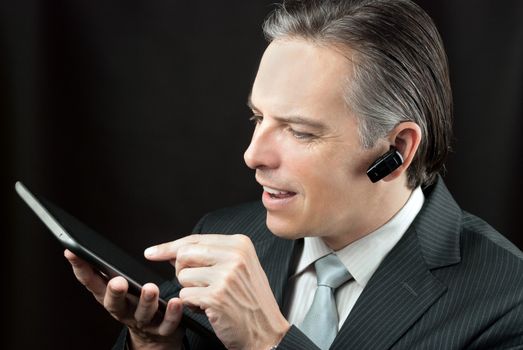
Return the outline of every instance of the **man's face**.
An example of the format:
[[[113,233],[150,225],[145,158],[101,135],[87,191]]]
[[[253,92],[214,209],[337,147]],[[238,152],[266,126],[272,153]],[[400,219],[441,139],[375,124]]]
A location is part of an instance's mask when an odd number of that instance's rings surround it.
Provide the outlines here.
[[[246,164],[256,171],[256,179],[264,188],[262,199],[267,212],[267,225],[272,232],[281,237],[294,239],[306,236],[321,236],[333,249],[368,233],[369,225],[366,221],[377,202],[376,185],[371,183],[366,174],[366,169],[379,154],[375,149],[365,150],[361,146],[357,128],[359,124],[347,107],[343,97],[347,79],[351,80],[351,63],[337,51],[331,48],[296,39],[273,41],[265,51],[253,86],[250,101],[256,123],[251,143],[245,153]]]

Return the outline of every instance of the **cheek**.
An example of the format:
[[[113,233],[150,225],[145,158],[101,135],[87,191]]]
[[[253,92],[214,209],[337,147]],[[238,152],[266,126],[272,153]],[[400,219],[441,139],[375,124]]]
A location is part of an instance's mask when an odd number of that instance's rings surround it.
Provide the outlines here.
[[[338,210],[342,206],[357,199],[359,192],[367,186],[368,181],[365,164],[360,160],[344,155],[330,156],[332,157],[325,156],[315,157],[306,161],[299,160],[294,164],[302,166],[296,168],[296,176],[304,191],[304,198],[308,207],[313,207],[314,210]]]
[[[345,143],[325,143],[314,145],[297,145],[287,140],[282,146],[284,158],[282,158],[282,170],[295,184],[298,190],[305,196],[305,200],[314,199],[325,205],[330,201],[343,197],[350,189],[363,184],[367,177],[366,173],[367,163],[356,145]]]
[[[351,197],[350,193],[351,187],[351,177],[340,168],[328,170],[326,167],[321,169],[321,171],[308,178],[309,181],[304,185],[305,189],[305,199],[306,207],[312,212],[331,212],[339,209],[344,206],[343,204]]]
[[[309,157],[306,159],[298,159],[294,161],[294,173],[303,188],[306,198],[319,200],[322,198],[328,198],[345,190],[353,180],[355,171],[346,160],[341,162],[337,158],[321,156]]]

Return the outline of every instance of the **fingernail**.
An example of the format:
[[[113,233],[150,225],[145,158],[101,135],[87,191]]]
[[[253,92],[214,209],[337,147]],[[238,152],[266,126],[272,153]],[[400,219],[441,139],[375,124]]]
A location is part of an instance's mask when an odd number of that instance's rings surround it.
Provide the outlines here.
[[[144,299],[147,301],[151,301],[155,298],[155,294],[153,292],[149,291],[144,291]]]
[[[110,290],[112,294],[116,296],[120,296],[124,294],[126,292],[124,291],[119,289],[114,287],[115,286],[109,285]]]
[[[154,247],[150,247],[145,250],[144,253],[145,256],[152,256],[156,253],[157,249],[156,246],[152,246]]]

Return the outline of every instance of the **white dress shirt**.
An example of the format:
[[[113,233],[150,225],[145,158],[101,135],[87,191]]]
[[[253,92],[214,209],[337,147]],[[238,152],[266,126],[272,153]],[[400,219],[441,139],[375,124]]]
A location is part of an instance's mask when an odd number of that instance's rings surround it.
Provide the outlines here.
[[[375,231],[339,250],[334,252],[340,259],[353,277],[352,280],[338,288],[335,294],[339,319],[338,329],[340,329],[366,285],[385,257],[402,237],[417,215],[424,203],[424,194],[419,186],[414,190],[406,203],[398,213],[385,224]],[[291,276],[289,281],[290,292],[286,297],[284,309],[285,315],[289,323],[299,326],[303,320],[312,303],[317,285],[317,279],[313,263],[318,259],[333,252],[320,237],[305,237],[303,251],[299,259],[295,273]]]

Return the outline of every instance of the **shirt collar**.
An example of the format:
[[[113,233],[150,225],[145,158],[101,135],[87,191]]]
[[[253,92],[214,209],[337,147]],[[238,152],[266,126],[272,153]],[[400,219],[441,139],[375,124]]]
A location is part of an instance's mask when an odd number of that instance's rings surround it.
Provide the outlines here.
[[[402,237],[417,215],[424,203],[424,194],[419,186],[412,193],[406,203],[395,216],[382,226],[373,232],[337,251],[335,253],[346,267],[358,284],[364,287],[377,269],[379,265],[385,257]],[[332,252],[333,252],[320,237],[305,237],[303,251],[294,276],[301,274],[310,265],[318,259]]]

